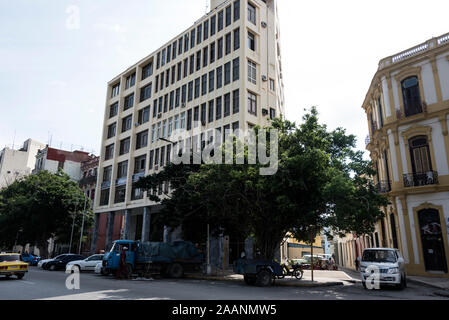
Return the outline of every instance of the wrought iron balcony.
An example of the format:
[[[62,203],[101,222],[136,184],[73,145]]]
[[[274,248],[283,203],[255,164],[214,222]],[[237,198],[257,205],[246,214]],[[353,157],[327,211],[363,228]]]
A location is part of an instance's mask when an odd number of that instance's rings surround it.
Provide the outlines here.
[[[389,181],[381,180],[383,181],[379,181],[375,186],[378,192],[381,193],[386,193],[391,191],[391,182]]]
[[[79,182],[80,185],[88,185],[95,184],[97,180],[97,176],[95,175],[91,176],[90,176],[82,178]]]
[[[133,182],[135,182],[139,180],[140,178],[145,176],[145,171],[141,171],[143,172],[140,172],[133,174],[132,179]]]
[[[429,172],[419,173],[411,173],[403,174],[403,179],[404,187],[412,187],[430,185],[438,184],[438,173],[435,171],[427,171]]]

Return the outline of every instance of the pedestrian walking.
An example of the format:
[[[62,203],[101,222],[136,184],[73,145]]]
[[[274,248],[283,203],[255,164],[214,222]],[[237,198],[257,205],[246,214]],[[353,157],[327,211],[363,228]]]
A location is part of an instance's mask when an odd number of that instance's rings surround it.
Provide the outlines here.
[[[128,273],[126,261],[126,250],[128,250],[128,248],[127,247],[123,247],[120,255],[120,259],[119,264],[116,275],[116,279],[121,280],[123,275],[124,279],[128,279]]]
[[[355,261],[356,271],[359,271],[360,267],[360,256],[357,256],[356,260]]]

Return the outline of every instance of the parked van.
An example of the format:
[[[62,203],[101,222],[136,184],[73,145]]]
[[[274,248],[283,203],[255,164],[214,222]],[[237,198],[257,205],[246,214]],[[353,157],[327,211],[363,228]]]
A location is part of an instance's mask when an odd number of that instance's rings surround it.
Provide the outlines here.
[[[368,248],[363,251],[360,268],[362,283],[364,288],[367,288],[366,284],[367,278],[371,276],[374,272],[379,272],[378,276],[379,284],[382,285],[393,285],[399,288],[404,289],[406,286],[406,281],[405,262],[399,250],[392,248]]]

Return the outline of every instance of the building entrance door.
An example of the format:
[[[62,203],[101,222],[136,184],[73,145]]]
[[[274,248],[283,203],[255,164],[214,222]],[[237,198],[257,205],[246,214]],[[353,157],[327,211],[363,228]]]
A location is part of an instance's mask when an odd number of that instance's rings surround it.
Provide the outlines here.
[[[447,264],[446,260],[444,243],[440,218],[438,210],[434,209],[425,209],[418,212],[419,225],[424,259],[426,271],[442,271],[446,273],[448,272]]]

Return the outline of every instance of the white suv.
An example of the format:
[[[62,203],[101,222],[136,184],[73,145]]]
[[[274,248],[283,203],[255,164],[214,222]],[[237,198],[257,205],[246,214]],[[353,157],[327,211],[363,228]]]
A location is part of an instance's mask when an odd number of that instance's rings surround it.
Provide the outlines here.
[[[406,288],[406,281],[405,262],[399,250],[392,248],[368,248],[363,251],[360,267],[362,284],[365,289],[367,288],[367,282],[370,288],[373,283],[375,288],[380,288],[375,286],[377,280],[379,285],[393,285],[402,289]]]

